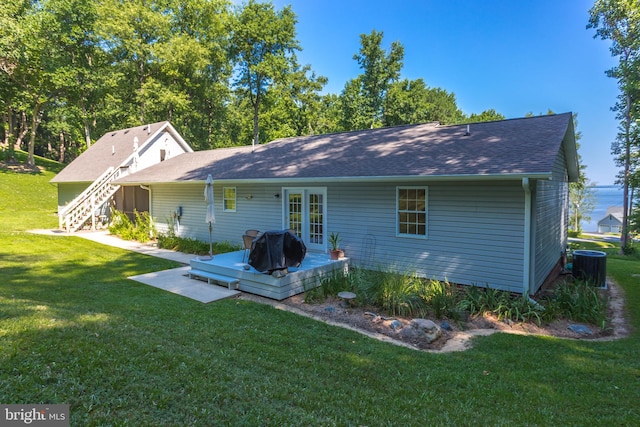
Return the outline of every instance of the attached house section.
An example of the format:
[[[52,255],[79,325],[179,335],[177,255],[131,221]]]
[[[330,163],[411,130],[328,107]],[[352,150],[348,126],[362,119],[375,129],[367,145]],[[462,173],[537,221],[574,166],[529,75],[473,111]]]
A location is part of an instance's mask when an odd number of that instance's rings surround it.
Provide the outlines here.
[[[330,232],[339,232],[342,239],[342,246],[353,264],[371,268],[386,269],[464,284],[483,286],[521,292],[522,286],[524,231],[524,194],[519,182],[457,183],[434,182],[416,186],[414,182],[399,182],[394,184],[376,183],[331,183],[310,189],[312,194],[326,188],[326,224],[319,229],[310,221],[304,226],[315,231],[306,242],[312,251],[325,253],[328,249],[327,238]],[[287,194],[298,195],[303,193],[307,187],[285,187],[244,184],[233,185],[237,196],[235,211],[224,210],[222,192],[231,185],[217,182],[214,186],[216,214],[216,222],[213,226],[213,241],[227,241],[239,245],[245,229],[272,230],[290,228],[287,222]],[[207,241],[209,232],[204,222],[206,207],[203,201],[203,185],[197,184],[165,185],[152,185],[150,212],[157,222],[158,231],[165,232],[172,228],[177,235]],[[402,210],[398,200],[398,189],[425,189],[427,194],[426,235],[400,233]]]
[[[93,229],[96,225],[96,220],[103,221],[109,216],[111,206],[133,217],[134,210],[141,212],[149,210],[149,195],[146,187],[129,187],[125,189],[111,183],[115,180],[135,173],[179,155],[192,150],[172,126],[167,122],[160,122],[106,133],[94,144],[60,172],[51,182],[58,186],[58,212],[60,220],[60,228],[69,231],[75,231],[90,221]]]
[[[177,235],[207,241],[209,236],[203,192],[207,175],[213,176],[216,219],[213,229],[213,240],[241,244],[246,229],[262,231],[292,229],[304,240],[310,252],[326,254],[329,249],[328,238],[332,232],[341,234],[341,247],[352,264],[374,269],[389,270],[468,285],[493,288],[525,294],[534,294],[559,264],[567,243],[568,205],[568,183],[579,177],[572,114],[562,114],[461,125],[446,126],[430,123],[331,134],[285,138],[254,147],[246,146],[186,153],[117,180],[116,185],[150,188],[150,211],[161,231],[173,230]]]

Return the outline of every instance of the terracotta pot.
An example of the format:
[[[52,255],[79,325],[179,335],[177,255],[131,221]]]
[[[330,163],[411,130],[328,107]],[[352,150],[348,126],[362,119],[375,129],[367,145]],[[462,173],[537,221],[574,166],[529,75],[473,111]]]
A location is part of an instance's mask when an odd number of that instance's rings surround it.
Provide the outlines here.
[[[344,257],[344,251],[343,251],[339,249],[337,250],[330,250],[330,258],[333,260],[337,260]]]

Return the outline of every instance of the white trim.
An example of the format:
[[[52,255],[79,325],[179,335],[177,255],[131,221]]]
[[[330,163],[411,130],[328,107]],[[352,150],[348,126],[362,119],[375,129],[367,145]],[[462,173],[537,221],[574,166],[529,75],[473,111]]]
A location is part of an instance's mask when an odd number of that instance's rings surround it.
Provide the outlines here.
[[[236,212],[237,210],[237,188],[234,186],[225,186],[224,188],[223,186],[222,196],[222,200],[223,212]],[[227,199],[225,194],[227,189],[232,189],[234,193],[234,197],[233,199],[235,208],[231,209],[230,209],[226,207],[226,203]]]
[[[366,176],[322,177],[300,178],[293,177],[289,178],[279,177],[280,178],[239,179],[232,179],[216,178],[216,182],[244,184],[261,183],[300,185],[322,182],[330,183],[339,182],[391,182],[433,182],[466,181],[516,181],[520,182],[523,178],[536,179],[552,179],[552,172],[547,173],[529,174],[499,174],[477,175],[443,175],[421,176],[410,175],[402,176]],[[159,184],[181,184],[204,183],[206,179],[192,180],[183,180],[161,181],[150,180],[142,181],[124,181],[128,178],[135,178],[135,173],[115,182],[115,184],[120,185]]]
[[[327,206],[328,202],[327,193],[327,187],[281,187],[281,198],[282,208],[281,213],[283,229],[289,229],[288,206],[288,195],[292,193],[302,195],[302,216],[301,221],[302,231],[300,237],[304,242],[308,249],[316,251],[326,252],[328,247],[327,244],[328,236],[327,223],[328,225],[327,212]],[[323,199],[322,208],[322,243],[312,243],[310,240],[310,233],[306,227],[310,223],[309,213],[308,196],[311,194],[321,194]]]
[[[396,217],[395,221],[396,233],[396,237],[410,238],[423,239],[428,239],[429,211],[429,186],[396,186],[396,194],[395,211]],[[400,220],[399,215],[399,191],[406,189],[419,189],[425,191],[425,234],[413,234],[401,233],[399,225]]]
[[[523,251],[524,249],[523,272],[523,295],[530,295],[531,271],[531,253],[532,255],[531,246],[532,238],[531,234],[532,226],[532,199],[529,179],[525,176],[522,180],[522,187],[524,191],[524,244]]]

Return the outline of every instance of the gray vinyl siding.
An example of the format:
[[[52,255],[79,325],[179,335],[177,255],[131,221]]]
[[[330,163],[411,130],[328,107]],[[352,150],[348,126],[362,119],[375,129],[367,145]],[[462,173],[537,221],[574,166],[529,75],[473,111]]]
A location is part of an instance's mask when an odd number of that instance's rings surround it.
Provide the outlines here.
[[[271,230],[282,229],[281,200],[273,196],[280,193],[280,186],[241,185],[214,183],[214,201],[216,221],[212,228],[213,241],[225,241],[238,245],[242,245],[242,235],[246,229]],[[168,224],[173,222],[174,230],[178,236],[193,238],[204,241],[209,241],[208,223],[205,223],[206,207],[204,200],[204,184],[167,184],[151,186],[151,215],[154,219],[159,232],[166,233],[168,229]],[[223,187],[236,187],[237,201],[235,212],[223,212],[223,200],[222,195]],[[183,215],[179,222],[173,220],[173,214],[179,206],[183,207]]]
[[[560,259],[562,252],[566,249],[567,241],[568,215],[568,181],[563,150],[560,150],[554,166],[552,179],[547,181],[539,181],[536,188],[535,225],[534,276],[530,293],[534,294],[542,285]]]
[[[347,184],[330,188],[328,195],[329,206],[329,231],[339,231],[344,240],[342,245],[346,254],[354,263],[376,268],[390,269],[462,284],[485,286],[508,290],[522,291],[523,269],[524,195],[520,184],[428,183],[428,238],[400,237],[396,235],[396,186],[416,186],[415,182],[391,184]]]
[[[343,239],[341,246],[354,265],[418,274],[424,277],[471,285],[485,286],[518,292],[522,291],[524,244],[524,193],[518,181],[510,183],[436,183],[424,184],[428,189],[428,238],[397,237],[396,214],[396,187],[401,186],[421,186],[416,182],[392,183],[313,183],[312,187],[327,187],[327,234],[338,231]],[[234,185],[214,183],[216,222],[213,227],[213,240],[240,244],[245,229],[269,230],[282,228],[282,200],[275,198],[274,194],[281,194],[282,187],[273,185]],[[208,241],[208,228],[204,221],[206,209],[203,196],[204,186],[200,184],[152,185],[151,200],[151,212],[161,232],[166,231],[167,221],[178,206],[183,206],[183,216],[175,230],[178,235]],[[222,212],[222,190],[223,186],[235,186],[237,190],[237,212]],[[288,184],[288,188],[305,187]]]

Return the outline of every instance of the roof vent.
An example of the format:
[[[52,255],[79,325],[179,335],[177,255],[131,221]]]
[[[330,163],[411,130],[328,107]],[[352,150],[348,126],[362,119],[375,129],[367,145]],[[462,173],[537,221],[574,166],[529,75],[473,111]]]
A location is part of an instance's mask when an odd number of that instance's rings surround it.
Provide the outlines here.
[[[471,125],[467,124],[466,131],[464,135],[467,136],[471,135],[470,134],[470,126]]]

